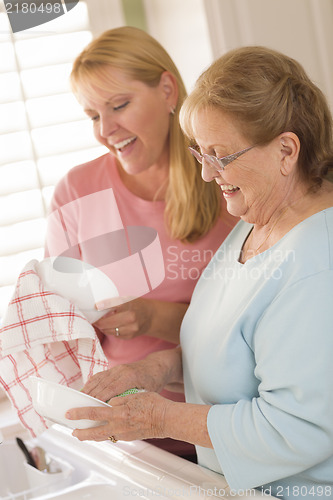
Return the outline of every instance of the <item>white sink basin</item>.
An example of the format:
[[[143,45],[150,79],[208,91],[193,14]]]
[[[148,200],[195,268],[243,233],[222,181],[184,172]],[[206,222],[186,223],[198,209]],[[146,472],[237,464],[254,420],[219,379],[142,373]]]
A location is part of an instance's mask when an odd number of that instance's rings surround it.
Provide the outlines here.
[[[80,442],[71,435],[71,430],[59,425],[53,426],[35,440],[29,440],[21,426],[21,435],[28,447],[41,446],[61,467],[58,476],[50,474],[48,478],[35,469],[29,471],[23,454],[16,444],[14,437],[20,435],[20,428],[11,424],[2,424],[3,413],[0,406],[0,429],[4,436],[4,442],[0,446],[0,500],[7,500],[94,500],[123,500],[127,497],[145,499],[158,498],[162,500],[173,498],[190,498],[196,500],[230,497],[229,488],[223,476],[215,473],[157,448],[145,442],[139,441],[129,443],[121,442],[114,444],[108,441],[99,443],[90,441]],[[252,489],[250,493],[251,500],[259,500],[260,494]],[[244,500],[245,495],[237,496],[234,491],[232,495],[233,500]]]

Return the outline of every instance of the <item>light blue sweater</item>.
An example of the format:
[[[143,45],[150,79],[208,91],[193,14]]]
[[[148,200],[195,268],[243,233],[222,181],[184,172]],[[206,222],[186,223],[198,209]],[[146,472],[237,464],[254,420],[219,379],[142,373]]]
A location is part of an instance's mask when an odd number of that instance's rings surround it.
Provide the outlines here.
[[[208,415],[208,431],[215,450],[197,447],[199,464],[224,474],[231,488],[237,490],[264,486],[265,491],[281,498],[333,498],[333,207],[314,215],[296,226],[271,248],[241,265],[238,260],[242,245],[252,226],[241,221],[230,234],[203,273],[196,287],[181,330],[186,398],[188,402],[212,405]]]

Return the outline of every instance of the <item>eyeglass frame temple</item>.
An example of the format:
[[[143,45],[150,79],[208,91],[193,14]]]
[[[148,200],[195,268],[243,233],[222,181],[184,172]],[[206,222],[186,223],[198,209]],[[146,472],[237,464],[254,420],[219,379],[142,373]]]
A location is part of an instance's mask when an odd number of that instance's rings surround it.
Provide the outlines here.
[[[236,153],[229,155],[226,156],[226,157],[218,158],[220,164],[224,158],[228,159],[227,160],[225,164],[223,161],[222,166],[222,170],[230,163],[238,158],[243,154],[255,147],[255,145],[248,147]]]

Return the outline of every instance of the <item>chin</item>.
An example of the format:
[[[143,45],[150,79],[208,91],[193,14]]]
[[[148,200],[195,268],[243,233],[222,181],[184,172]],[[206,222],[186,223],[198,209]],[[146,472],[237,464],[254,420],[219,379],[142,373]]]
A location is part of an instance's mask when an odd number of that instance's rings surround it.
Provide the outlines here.
[[[227,203],[227,210],[229,213],[229,214],[233,216],[242,218],[243,215],[245,215],[244,211],[240,210],[239,207],[235,207],[232,203],[228,203],[228,200]]]

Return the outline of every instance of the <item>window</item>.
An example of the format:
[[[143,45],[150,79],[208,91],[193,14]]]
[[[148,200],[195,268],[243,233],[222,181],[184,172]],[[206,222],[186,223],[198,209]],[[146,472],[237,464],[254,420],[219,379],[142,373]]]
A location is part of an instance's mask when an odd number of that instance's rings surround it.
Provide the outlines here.
[[[183,74],[186,86],[190,89],[199,73],[211,60],[204,9],[204,0],[169,1],[161,0],[82,0],[65,15],[43,25],[12,35],[4,5],[0,0],[0,238],[0,322],[11,297],[19,272],[28,261],[34,258],[42,259],[48,207],[56,183],[72,167],[102,154],[107,150],[95,141],[91,126],[69,88],[68,79],[73,60],[92,37],[108,29],[126,24],[145,28],[165,46]],[[189,6],[193,7],[189,15]]]
[[[47,212],[55,183],[73,166],[103,154],[106,150],[97,143],[92,133],[90,124],[71,92],[68,81],[73,60],[92,37],[90,29],[86,2],[81,0],[77,6],[66,14],[46,24],[13,35],[3,6],[0,2],[0,212],[0,318],[2,317],[13,292],[15,282],[21,269],[31,258],[42,259]]]

